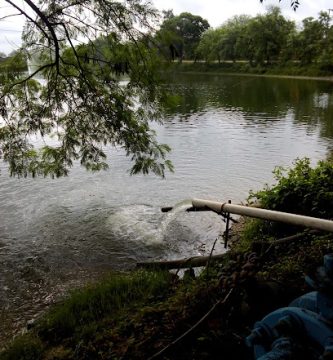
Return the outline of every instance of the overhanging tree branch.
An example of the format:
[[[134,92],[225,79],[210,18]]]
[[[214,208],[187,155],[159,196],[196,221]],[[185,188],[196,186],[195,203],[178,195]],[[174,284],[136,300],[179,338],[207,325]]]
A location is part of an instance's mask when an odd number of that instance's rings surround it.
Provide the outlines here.
[[[28,19],[28,24],[24,32],[25,47],[28,52],[33,50],[37,67],[30,75],[20,72],[9,72],[3,77],[5,81],[0,87],[0,97],[3,101],[3,113],[8,114],[7,127],[0,127],[0,147],[3,151],[3,158],[10,164],[10,173],[20,176],[34,175],[55,176],[66,175],[73,160],[78,159],[87,169],[97,170],[106,168],[105,155],[101,147],[108,144],[121,146],[134,162],[132,173],[140,172],[147,173],[151,171],[163,177],[166,169],[172,169],[172,164],[164,158],[169,148],[156,142],[155,136],[149,126],[149,119],[158,117],[158,102],[163,96],[157,85],[158,75],[154,63],[157,59],[146,34],[140,30],[140,26],[151,31],[150,20],[155,17],[154,11],[139,0],[124,1],[112,0],[99,0],[95,2],[84,0],[73,2],[66,0],[59,4],[51,0],[45,0],[42,8],[36,5],[33,0],[23,0],[36,15],[36,20],[10,0],[5,0]],[[42,136],[56,134],[58,138],[58,145],[50,147],[45,140],[45,148],[35,149],[29,143],[29,136],[33,133]],[[125,72],[129,78],[129,82],[124,85],[119,83],[118,75]],[[42,74],[45,83],[36,83],[35,76]],[[141,105],[135,105],[138,99]]]
[[[20,14],[21,14],[31,21],[31,22],[37,26],[38,28],[43,34],[46,38],[49,38],[48,34],[45,31],[38,23],[38,22],[28,15],[27,12],[22,9],[17,5],[10,0],[4,0],[20,12]]]
[[[22,0],[26,3],[30,6],[30,7],[42,21],[45,25],[49,31],[53,40],[53,44],[55,49],[55,65],[58,73],[59,71],[59,60],[60,56],[59,41],[55,32],[55,31],[48,18],[31,0]]]

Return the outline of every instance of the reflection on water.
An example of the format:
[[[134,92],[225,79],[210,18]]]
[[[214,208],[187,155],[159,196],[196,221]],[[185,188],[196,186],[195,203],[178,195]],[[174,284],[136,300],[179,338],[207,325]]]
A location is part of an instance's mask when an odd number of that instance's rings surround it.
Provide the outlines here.
[[[333,126],[332,122],[333,108],[333,83],[328,81],[318,81],[242,76],[224,76],[205,74],[191,75],[187,74],[177,74],[173,80],[172,91],[182,95],[175,106],[167,109],[168,114],[179,116],[184,120],[188,119],[193,113],[199,113],[223,108],[224,110],[232,112],[239,111],[249,123],[258,122],[265,126],[270,126],[270,121],[282,120],[289,115],[295,123],[306,125],[310,130],[318,126],[322,137],[333,138]]]
[[[196,75],[187,74],[170,79],[172,92],[179,95],[174,106],[166,109],[164,126],[153,124],[161,142],[168,143],[173,149],[171,157],[177,171],[164,180],[151,176],[129,176],[126,172],[131,165],[121,150],[109,149],[110,170],[96,174],[89,173],[75,165],[67,179],[9,179],[4,163],[0,167],[0,264],[1,268],[0,287],[0,340],[5,337],[10,322],[21,325],[40,310],[40,304],[52,302],[55,294],[61,294],[72,286],[98,276],[106,270],[113,269],[119,270],[133,267],[136,261],[148,259],[175,258],[209,253],[211,245],[223,229],[223,224],[217,215],[209,213],[187,213],[178,210],[170,213],[160,213],[160,207],[175,204],[184,199],[199,197],[223,201],[230,199],[234,202],[244,201],[250,189],[257,189],[272,180],[271,172],[275,165],[290,165],[294,158],[308,156],[314,161],[324,158],[330,150],[333,134],[332,115],[332,84],[328,82],[236,76]],[[215,251],[223,251],[220,243]]]

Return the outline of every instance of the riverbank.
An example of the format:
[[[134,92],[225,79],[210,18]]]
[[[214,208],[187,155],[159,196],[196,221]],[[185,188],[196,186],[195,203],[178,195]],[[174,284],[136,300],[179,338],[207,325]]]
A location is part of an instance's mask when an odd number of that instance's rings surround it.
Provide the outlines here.
[[[178,274],[157,270],[137,270],[126,274],[110,275],[103,280],[75,292],[34,323],[24,335],[16,338],[0,356],[1,360],[38,359],[194,359],[221,359],[221,354],[228,359],[249,359],[251,354],[244,341],[254,323],[272,310],[289,304],[291,300],[307,291],[304,281],[304,274],[313,274],[316,268],[322,264],[323,255],[333,252],[333,234],[305,231],[289,226],[256,220],[247,219],[233,229],[233,243],[229,252],[216,264],[208,263],[203,272],[196,278],[190,269],[181,279]],[[311,168],[308,159],[296,161],[294,168],[285,172],[280,169],[276,171],[277,184],[251,195],[251,199],[258,199],[263,207],[298,213],[300,208],[304,214],[331,219],[333,210],[331,206],[333,195],[333,164],[329,161],[319,163],[317,167]]]
[[[333,72],[331,68],[326,68],[317,64],[309,66],[304,66],[292,64],[281,66],[267,65],[269,66],[251,66],[245,62],[239,62],[233,63],[231,62],[215,63],[195,62],[189,61],[184,61],[181,63],[174,62],[169,65],[168,70],[172,72],[189,73],[224,74],[230,75],[263,77],[282,78],[292,78],[308,80],[312,80],[333,81]]]
[[[139,270],[132,273],[109,277],[98,283],[76,292],[61,304],[55,307],[39,321],[24,335],[17,338],[7,351],[0,355],[0,359],[135,359],[219,359],[222,353],[225,358],[250,359],[250,353],[244,343],[244,339],[248,334],[254,322],[276,308],[287,305],[292,299],[306,291],[303,278],[304,272],[311,273],[315,267],[321,264],[323,254],[333,251],[332,244],[333,239],[322,236],[307,236],[306,241],[286,244],[274,248],[264,257],[251,251],[231,251],[220,264],[207,268],[196,280],[188,273],[181,279],[168,272]]]

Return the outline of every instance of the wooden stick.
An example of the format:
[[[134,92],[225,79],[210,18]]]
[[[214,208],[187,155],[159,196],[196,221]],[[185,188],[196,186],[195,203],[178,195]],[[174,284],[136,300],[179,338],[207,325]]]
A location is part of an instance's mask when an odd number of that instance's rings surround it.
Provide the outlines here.
[[[205,266],[209,260],[212,262],[220,261],[225,258],[226,254],[220,254],[212,256],[198,256],[185,259],[162,261],[143,262],[139,262],[135,265],[139,268],[153,268],[166,269],[170,270],[172,269],[196,267]]]

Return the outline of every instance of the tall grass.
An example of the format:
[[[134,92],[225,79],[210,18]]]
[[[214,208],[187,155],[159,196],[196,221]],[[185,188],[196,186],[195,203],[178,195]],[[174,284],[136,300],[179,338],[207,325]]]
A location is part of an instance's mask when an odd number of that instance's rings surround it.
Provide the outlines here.
[[[61,303],[54,306],[36,325],[32,333],[16,338],[6,351],[0,354],[0,360],[26,360],[39,359],[43,351],[42,343],[54,344],[74,335],[79,335],[88,328],[94,328],[94,323],[102,319],[109,317],[115,318],[122,313],[157,300],[169,291],[172,277],[168,272],[154,271],[146,271],[142,270],[133,272],[129,274],[123,274],[111,275],[100,282],[72,292],[70,296]]]
[[[40,334],[47,334],[48,338],[52,337],[55,340],[69,336],[79,327],[101,319],[108,315],[116,316],[119,311],[131,305],[145,303],[151,299],[166,292],[170,281],[170,274],[166,272],[156,272],[138,271],[128,275],[112,275],[99,283],[91,285],[81,290],[74,291],[68,299],[61,304],[53,308],[41,322],[39,325],[39,330]]]

